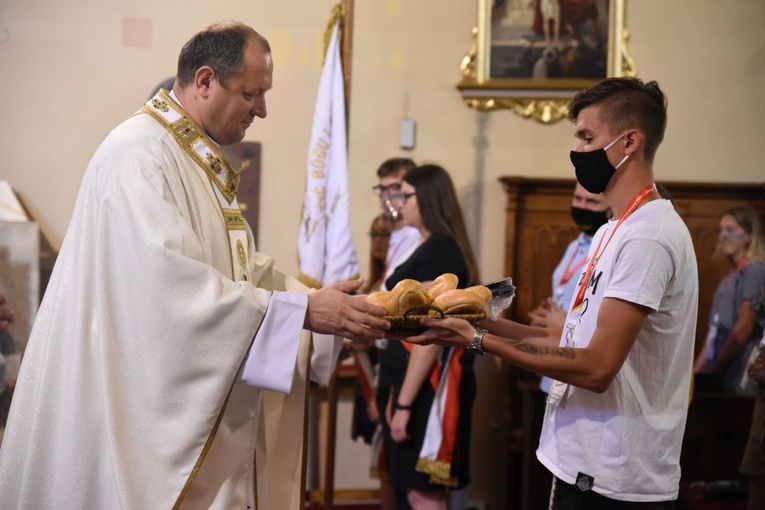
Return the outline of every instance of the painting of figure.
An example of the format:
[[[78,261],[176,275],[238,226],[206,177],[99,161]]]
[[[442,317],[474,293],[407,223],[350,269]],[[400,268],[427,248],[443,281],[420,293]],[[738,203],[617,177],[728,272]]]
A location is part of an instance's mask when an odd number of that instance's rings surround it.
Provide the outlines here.
[[[612,0],[493,0],[491,16],[490,61],[489,76],[493,79],[584,79],[598,80],[607,77],[609,23]]]

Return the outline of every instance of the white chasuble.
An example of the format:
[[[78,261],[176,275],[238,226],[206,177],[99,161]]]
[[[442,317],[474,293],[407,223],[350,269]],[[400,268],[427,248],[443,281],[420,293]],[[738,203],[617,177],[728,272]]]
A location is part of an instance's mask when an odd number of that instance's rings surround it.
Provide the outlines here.
[[[168,95],[162,91],[137,114],[112,131],[95,154],[85,174],[70,225],[25,352],[0,455],[0,509],[76,508],[99,509],[246,508],[273,510],[302,508],[308,370],[320,384],[328,381],[340,341],[314,336],[312,353],[309,332],[280,333],[278,323],[260,331],[277,307],[274,291],[308,292],[298,281],[275,270],[271,259],[256,252],[250,230],[238,212],[235,195],[238,178],[224,154],[212,144],[187,146],[146,108],[169,108],[188,129],[197,129]],[[287,368],[259,374],[264,387],[284,389],[287,395],[245,384],[239,375],[251,351],[261,367],[284,366],[285,352],[293,357]]]

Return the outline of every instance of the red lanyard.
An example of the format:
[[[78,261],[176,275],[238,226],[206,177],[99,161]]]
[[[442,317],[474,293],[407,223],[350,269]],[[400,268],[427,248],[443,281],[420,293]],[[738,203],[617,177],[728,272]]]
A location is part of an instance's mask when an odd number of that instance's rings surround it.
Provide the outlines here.
[[[584,278],[581,283],[577,292],[576,297],[572,305],[572,311],[576,310],[582,305],[591,275],[599,259],[605,251],[611,240],[622,223],[639,207],[642,202],[657,191],[654,184],[650,184],[638,193],[632,200],[612,231],[605,245],[602,250],[600,250],[605,234],[600,240],[591,259],[586,271]]]
[[[585,263],[587,259],[587,254],[585,253],[576,263],[572,268],[572,264],[574,259],[580,248],[578,246],[572,253],[572,255],[564,271],[559,283],[559,287],[565,285],[571,278]]]
[[[742,258],[742,259],[738,264],[735,269],[726,276],[724,283],[725,285],[729,284],[732,279],[745,267],[748,261],[746,258]]]

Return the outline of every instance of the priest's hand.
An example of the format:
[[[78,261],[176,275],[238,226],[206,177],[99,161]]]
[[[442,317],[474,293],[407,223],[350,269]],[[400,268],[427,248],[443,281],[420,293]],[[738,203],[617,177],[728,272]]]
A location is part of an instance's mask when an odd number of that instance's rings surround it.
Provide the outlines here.
[[[8,301],[5,295],[0,295],[0,332],[5,331],[10,323],[14,322],[15,318],[14,312],[6,306]]]
[[[363,279],[353,281],[343,282],[322,288],[313,292],[308,295],[308,305],[304,325],[305,329],[319,333],[332,334],[346,338],[356,342],[370,343],[376,339],[384,337],[384,331],[390,328],[390,323],[382,318],[385,314],[385,309],[368,303],[363,295],[352,296],[348,294],[357,290],[362,286]]]

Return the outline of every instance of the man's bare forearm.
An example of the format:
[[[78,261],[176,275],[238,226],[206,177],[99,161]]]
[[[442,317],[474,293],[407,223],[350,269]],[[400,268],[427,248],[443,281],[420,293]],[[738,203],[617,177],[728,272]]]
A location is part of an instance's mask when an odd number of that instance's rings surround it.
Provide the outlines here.
[[[490,333],[497,336],[506,339],[513,339],[512,342],[521,342],[529,344],[552,347],[558,345],[560,338],[561,331],[558,330],[524,325],[516,322],[504,319],[493,320],[485,319],[479,325]]]
[[[539,338],[532,338],[532,342],[514,340],[498,337],[494,335],[485,335],[483,345],[486,351],[499,357],[520,368],[594,391],[603,391],[604,387],[599,372],[596,368],[600,362],[589,349],[545,345],[534,342]]]
[[[512,346],[516,349],[527,354],[539,356],[561,357],[567,359],[574,359],[576,356],[574,348],[560,347],[554,347],[543,345],[537,345],[525,342],[517,342]]]

